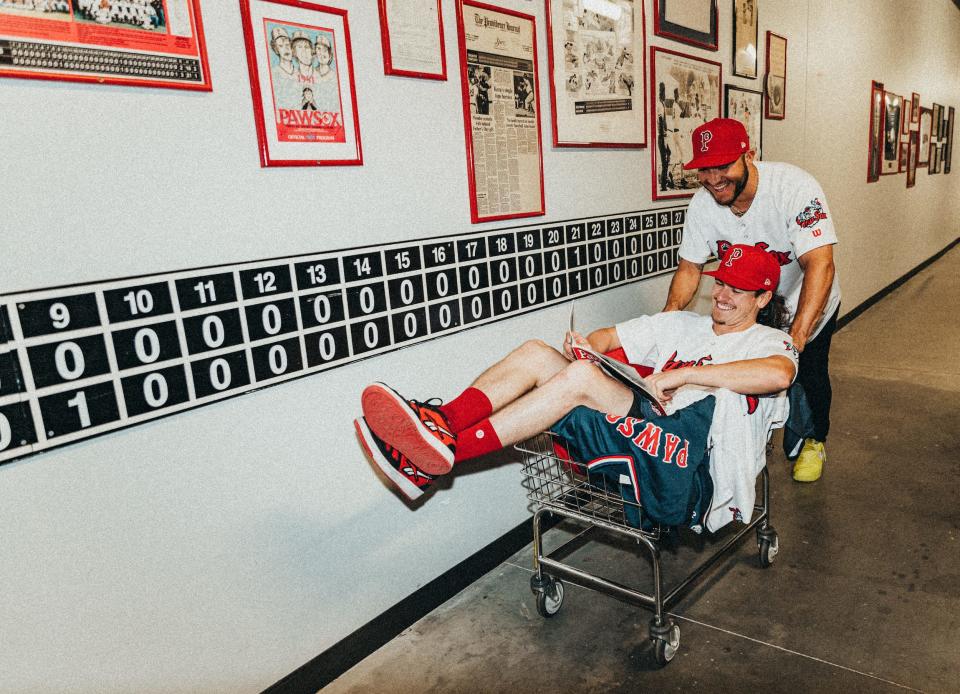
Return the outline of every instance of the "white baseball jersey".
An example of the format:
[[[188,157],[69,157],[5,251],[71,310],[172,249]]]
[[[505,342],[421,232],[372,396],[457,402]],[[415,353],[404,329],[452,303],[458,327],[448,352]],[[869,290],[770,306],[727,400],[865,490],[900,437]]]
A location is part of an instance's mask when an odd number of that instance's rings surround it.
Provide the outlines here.
[[[670,414],[711,394],[718,397],[707,442],[710,449],[710,472],[714,485],[714,494],[705,525],[714,532],[732,520],[750,521],[753,510],[756,478],[766,463],[766,441],[772,429],[783,425],[789,410],[785,392],[763,396],[745,396],[728,390],[686,385],[677,390],[665,411]],[[639,317],[617,325],[616,329],[627,359],[632,363],[652,366],[656,372],[697,365],[719,364],[778,355],[785,356],[793,362],[795,378],[799,358],[789,335],[780,330],[758,324],[742,331],[720,335],[715,335],[711,317],[689,312],[669,312]]]
[[[796,314],[803,274],[796,258],[818,247],[838,243],[834,226],[822,188],[811,175],[799,168],[785,163],[756,162],[759,178],[758,189],[749,209],[742,217],[737,217],[728,208],[717,203],[708,191],[701,189],[695,193],[688,207],[679,256],[695,264],[703,264],[713,255],[719,256],[730,244],[751,244],[759,246],[771,253],[781,266],[781,277],[778,292],[784,296],[791,321]],[[818,319],[810,339],[817,335],[825,322],[836,310],[840,302],[840,286],[835,274],[823,315]]]

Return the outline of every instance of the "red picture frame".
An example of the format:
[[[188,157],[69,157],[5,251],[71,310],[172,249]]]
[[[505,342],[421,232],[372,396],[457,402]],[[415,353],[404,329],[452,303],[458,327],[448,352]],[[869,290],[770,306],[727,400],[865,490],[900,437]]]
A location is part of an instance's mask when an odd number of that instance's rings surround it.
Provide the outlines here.
[[[329,166],[362,165],[363,161],[350,35],[347,10],[296,0],[239,0],[261,167]],[[283,57],[277,47],[285,36],[288,49],[301,38],[310,41],[317,53],[304,56],[291,54]],[[285,59],[293,66],[308,73],[301,79],[283,79],[280,68]],[[312,83],[314,71],[319,69],[321,43],[326,48],[325,59],[328,75]],[[302,91],[304,104],[297,106],[295,93]],[[327,106],[320,93],[330,96],[335,106]],[[316,103],[306,95],[315,89],[318,93]],[[269,114],[264,104],[269,98]]]
[[[906,187],[911,188],[915,186],[919,143],[919,130],[910,130],[907,146]]]
[[[633,23],[634,50],[631,63],[635,66],[630,75],[634,92],[629,100],[635,98],[639,103],[636,110],[640,115],[638,139],[634,140],[613,136],[608,140],[597,141],[586,138],[571,137],[571,133],[567,132],[561,133],[561,126],[558,122],[558,114],[564,106],[558,104],[558,93],[567,89],[566,79],[558,79],[558,75],[563,76],[559,62],[565,62],[564,56],[556,56],[553,26],[553,7],[559,0],[545,0],[547,47],[551,111],[552,142],[554,147],[599,148],[642,148],[647,146],[647,125],[645,120],[647,111],[646,74],[646,31],[645,0],[633,0],[637,9],[634,14],[638,20]],[[602,105],[603,101],[598,99],[590,100],[583,98],[583,109],[596,105]],[[597,119],[603,117],[603,111],[595,110],[587,112],[590,118]],[[612,83],[617,69],[612,69],[608,78]],[[635,63],[639,60],[639,70]]]
[[[168,14],[145,6],[137,10],[142,14],[111,15],[114,8],[110,5],[82,10],[72,1],[55,10],[35,8],[32,4],[10,15],[0,9],[0,77],[5,77],[202,91],[213,91],[199,0],[186,0],[189,16],[189,34],[183,33],[187,26],[171,27],[173,20]],[[114,69],[103,66],[113,63]],[[99,14],[105,8],[107,15]]]
[[[686,3],[692,0],[654,0],[654,27],[655,35],[667,38],[711,51],[717,51],[719,44],[718,36],[719,14],[716,0],[700,0],[710,2],[710,30],[705,32],[670,21],[666,18],[667,8],[670,3]]]
[[[536,20],[534,16],[472,0],[457,0],[456,9],[457,17],[458,55],[460,66],[464,124],[471,222],[476,223],[540,216],[545,214],[544,179],[543,172],[543,145],[541,132],[539,74],[537,57]],[[489,75],[493,65],[469,65],[465,31],[465,8],[473,8],[481,12],[504,15],[529,24],[529,61],[509,58],[495,61],[499,70],[504,65],[515,62],[516,72],[528,73],[520,66],[529,62],[532,74],[532,88],[527,93],[532,96],[534,111],[533,118],[537,147],[536,161],[537,169],[536,181],[540,191],[532,191],[533,198],[539,200],[535,208],[508,212],[483,213],[479,206],[476,167],[477,162],[474,155],[473,112],[487,116],[478,106],[478,97],[471,96],[472,80],[478,71]],[[479,40],[479,33],[472,38]]]
[[[932,115],[932,109],[925,107],[921,107],[920,112],[918,151],[917,162],[918,166],[925,166],[929,164],[930,156],[930,150],[933,144]],[[925,120],[927,124],[926,133],[924,133],[924,126]],[[924,134],[926,134],[926,144],[924,144]]]
[[[442,11],[442,0],[435,0],[437,5],[437,15],[439,39],[440,69],[437,73],[399,68],[394,65],[390,37],[390,25],[387,6],[388,0],[378,0],[379,14],[381,29],[381,37],[384,65],[384,74],[396,76],[445,81],[447,80],[447,72]]]
[[[880,175],[896,175],[901,172],[900,163],[900,133],[903,116],[903,96],[885,90],[883,93],[882,144],[881,148]]]
[[[911,101],[913,105],[911,116],[911,124],[919,124],[920,116],[920,97],[918,93],[912,91]]]
[[[696,172],[684,172],[681,165],[693,155],[684,149],[689,147],[689,139],[694,128],[722,114],[722,66],[719,62],[655,46],[650,48],[651,136],[651,158],[652,200],[691,198],[698,187]],[[708,88],[708,93],[697,99],[700,94],[680,94],[675,70],[699,70],[701,79],[685,80],[686,85],[703,84]],[[667,87],[667,76],[658,72],[657,55],[668,57],[660,63],[671,63],[667,72],[673,82]],[[661,81],[665,86],[665,94],[670,93],[674,98],[660,102],[659,87]],[[709,94],[714,73],[716,95]],[[664,156],[669,149],[668,166],[664,166]],[[662,107],[664,121],[661,125],[659,111]],[[667,142],[667,130],[672,134]]]
[[[765,101],[764,118],[774,120],[780,120],[785,119],[786,108],[787,56],[788,42],[787,38],[774,33],[768,30],[766,34],[766,49]],[[771,40],[783,43],[782,54],[782,67],[771,65]]]

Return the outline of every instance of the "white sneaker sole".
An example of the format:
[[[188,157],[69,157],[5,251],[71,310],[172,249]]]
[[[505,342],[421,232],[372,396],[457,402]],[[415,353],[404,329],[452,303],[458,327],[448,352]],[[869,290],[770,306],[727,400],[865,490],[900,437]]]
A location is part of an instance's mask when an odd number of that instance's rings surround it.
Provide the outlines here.
[[[415,500],[424,494],[423,489],[414,484],[393,465],[391,461],[383,455],[373,438],[373,434],[362,418],[355,420],[354,425],[362,445],[368,456],[372,461],[399,491],[410,500]]]

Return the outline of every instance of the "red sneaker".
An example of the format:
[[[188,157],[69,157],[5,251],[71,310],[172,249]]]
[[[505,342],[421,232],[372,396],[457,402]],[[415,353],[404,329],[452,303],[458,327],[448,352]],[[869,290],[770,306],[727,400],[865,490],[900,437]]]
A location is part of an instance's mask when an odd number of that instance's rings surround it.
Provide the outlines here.
[[[355,419],[354,424],[362,445],[369,457],[392,483],[410,500],[414,500],[420,497],[434,481],[434,477],[423,472],[404,455],[374,434],[370,429],[363,418]]]
[[[409,401],[385,384],[377,383],[367,386],[362,395],[361,402],[365,420],[372,432],[408,457],[419,469],[430,475],[445,474],[452,469],[456,446],[456,437],[451,431],[444,415],[435,407],[413,400]]]

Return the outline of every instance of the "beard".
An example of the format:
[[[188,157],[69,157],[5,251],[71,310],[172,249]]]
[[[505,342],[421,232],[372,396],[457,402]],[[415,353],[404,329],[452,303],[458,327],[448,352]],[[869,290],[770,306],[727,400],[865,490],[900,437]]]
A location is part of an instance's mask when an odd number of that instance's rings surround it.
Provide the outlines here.
[[[730,207],[735,203],[749,182],[749,166],[745,167],[744,175],[734,183],[734,192],[733,196],[729,202],[724,205]]]

